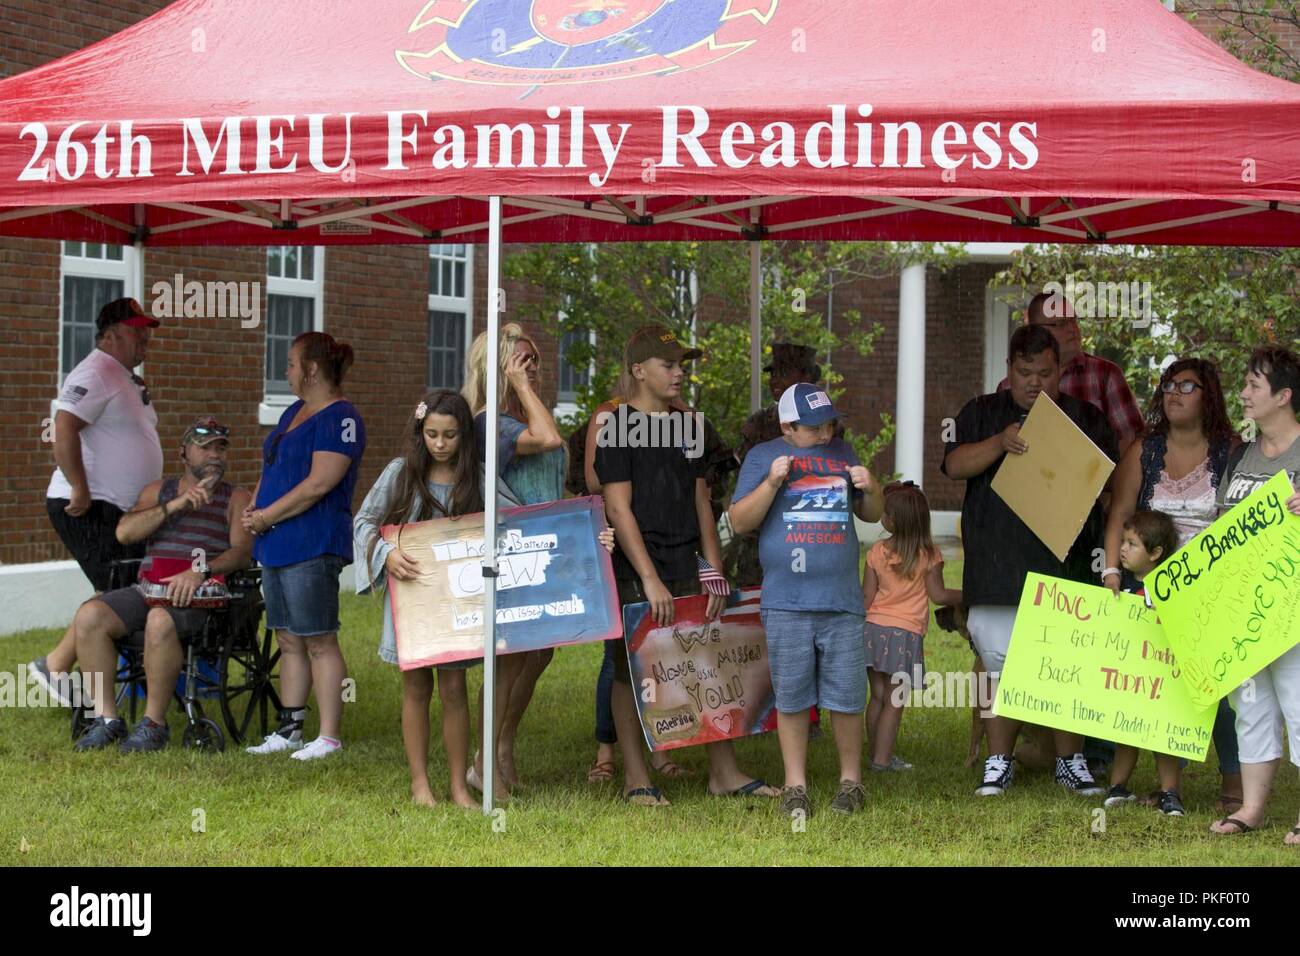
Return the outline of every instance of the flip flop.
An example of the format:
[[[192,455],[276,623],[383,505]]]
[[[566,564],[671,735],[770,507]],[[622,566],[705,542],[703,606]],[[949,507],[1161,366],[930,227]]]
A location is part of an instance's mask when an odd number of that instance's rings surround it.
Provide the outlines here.
[[[1297,826],[1290,829],[1289,833],[1294,836],[1300,837],[1300,826]],[[1300,846],[1300,841],[1292,842],[1289,843],[1284,840],[1284,846]]]
[[[1228,824],[1238,828],[1235,832],[1227,833],[1217,830],[1211,831],[1221,836],[1240,835],[1253,831],[1255,828],[1248,825],[1242,821],[1233,817],[1225,817],[1219,821],[1220,825]]]
[[[760,778],[755,778],[744,785],[732,791],[721,793],[710,793],[714,796],[727,797],[739,797],[756,796],[770,798],[776,798],[780,796],[780,791],[772,787]],[[766,789],[773,792],[760,794],[758,791]]]
[[[616,765],[612,762],[597,762],[587,771],[587,782],[590,784],[605,783],[613,779],[616,771]]]
[[[664,798],[662,792],[655,786],[637,788],[627,792],[624,796],[630,803],[640,806],[666,806],[670,803]]]
[[[694,775],[694,771],[679,765],[670,759],[657,767],[651,766],[652,771],[666,778],[690,777]]]

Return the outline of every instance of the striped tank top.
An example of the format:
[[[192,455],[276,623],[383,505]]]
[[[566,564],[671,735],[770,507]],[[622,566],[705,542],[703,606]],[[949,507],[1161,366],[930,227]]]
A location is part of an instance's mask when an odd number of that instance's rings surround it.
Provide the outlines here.
[[[147,559],[158,558],[182,559],[188,563],[194,559],[194,549],[201,549],[208,563],[230,548],[228,516],[228,508],[233,486],[224,480],[217,485],[208,504],[195,510],[186,510],[168,519],[147,542]],[[164,504],[177,496],[179,480],[172,478],[164,482],[159,493],[159,503]]]

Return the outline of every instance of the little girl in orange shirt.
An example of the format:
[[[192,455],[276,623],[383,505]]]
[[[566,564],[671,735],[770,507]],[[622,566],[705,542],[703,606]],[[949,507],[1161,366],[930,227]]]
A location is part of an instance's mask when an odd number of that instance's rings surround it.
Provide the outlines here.
[[[868,553],[862,584],[866,609],[865,635],[870,697],[866,712],[868,738],[873,751],[870,767],[877,771],[909,770],[913,766],[893,753],[903,709],[913,687],[919,687],[923,677],[923,637],[930,620],[929,600],[941,605],[960,605],[962,592],[944,587],[942,555],[932,540],[929,507],[924,493],[911,482],[886,486],[882,525],[892,536],[874,543]]]

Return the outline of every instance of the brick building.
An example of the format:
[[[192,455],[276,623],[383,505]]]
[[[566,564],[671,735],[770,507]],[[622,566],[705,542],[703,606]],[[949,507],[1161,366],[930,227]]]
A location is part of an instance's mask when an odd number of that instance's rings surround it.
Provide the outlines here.
[[[93,347],[93,322],[100,303],[120,295],[134,295],[149,307],[153,286],[182,272],[186,281],[260,282],[265,293],[257,326],[245,329],[238,318],[188,318],[166,321],[151,343],[145,374],[158,409],[163,448],[171,456],[185,424],[201,413],[214,413],[233,428],[231,480],[251,486],[257,480],[261,439],[291,398],[282,379],[284,349],[295,333],[320,328],[353,345],[359,357],[345,388],[365,417],[370,441],[357,492],[362,496],[396,448],[398,430],[412,402],[426,384],[459,387],[465,351],[485,322],[486,257],[465,246],[390,246],[310,248],[129,248],[0,238],[0,444],[0,565],[62,560],[68,556],[47,522],[42,501],[53,466],[48,419],[63,376]],[[924,428],[909,456],[909,474],[922,480],[936,510],[959,509],[962,487],[939,476],[941,421],[1000,378],[1008,326],[1008,312],[988,284],[1010,247],[981,247],[968,264],[939,276],[921,277],[924,308]],[[115,33],[166,6],[166,0],[68,0],[56,5],[36,0],[0,0],[0,77],[26,71]],[[836,291],[835,310],[854,309],[885,327],[872,356],[835,355],[832,362],[849,385],[842,407],[852,425],[870,434],[879,428],[881,411],[895,415],[898,387],[900,280],[890,277],[856,282]],[[543,349],[543,398],[553,404],[562,403],[561,379],[568,381],[553,344]],[[507,303],[525,302],[534,291],[506,284]],[[874,464],[878,471],[895,471],[895,449],[887,449]],[[1220,24],[1202,18],[1198,27],[1213,37]],[[1300,35],[1287,39],[1300,50]]]

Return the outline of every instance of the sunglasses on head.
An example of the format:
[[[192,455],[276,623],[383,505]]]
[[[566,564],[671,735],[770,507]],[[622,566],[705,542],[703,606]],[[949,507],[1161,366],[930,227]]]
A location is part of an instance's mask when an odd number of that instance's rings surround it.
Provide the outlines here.
[[[229,430],[227,427],[216,425],[203,425],[199,426],[194,426],[190,431],[192,435],[199,437],[207,437],[214,436],[222,438],[228,438]]]

